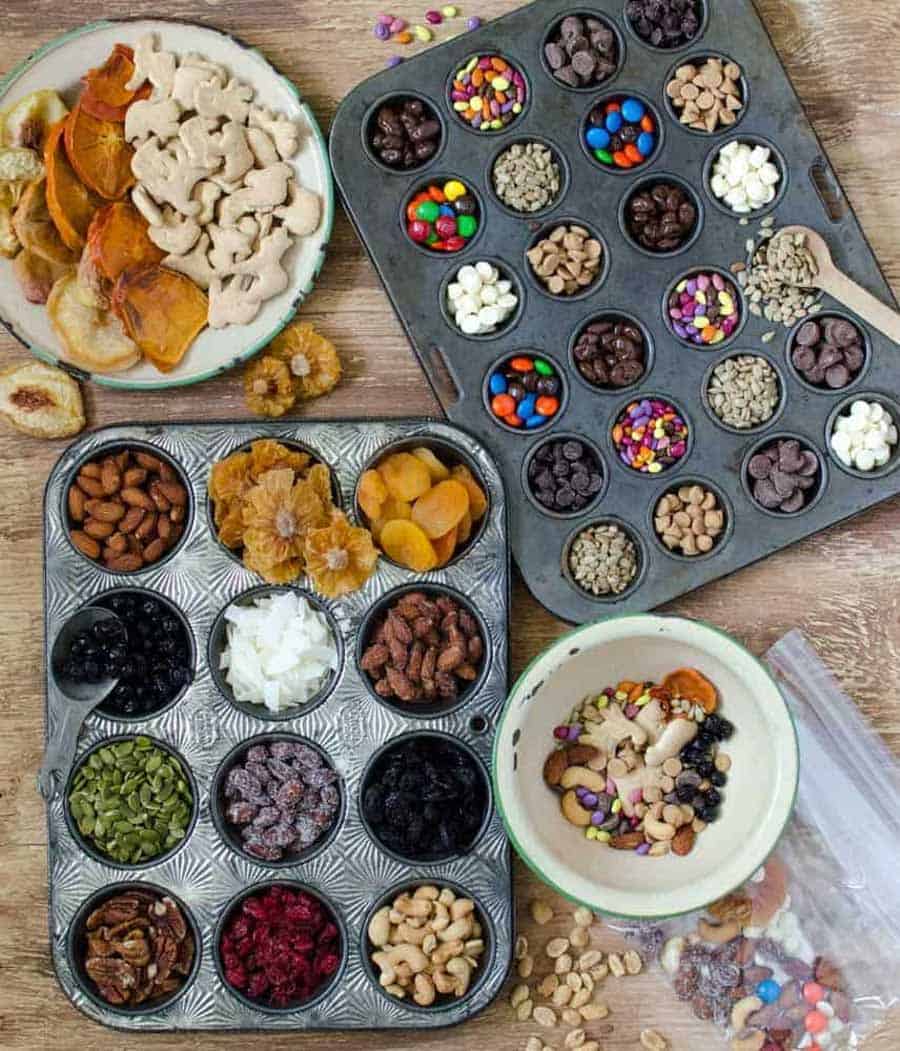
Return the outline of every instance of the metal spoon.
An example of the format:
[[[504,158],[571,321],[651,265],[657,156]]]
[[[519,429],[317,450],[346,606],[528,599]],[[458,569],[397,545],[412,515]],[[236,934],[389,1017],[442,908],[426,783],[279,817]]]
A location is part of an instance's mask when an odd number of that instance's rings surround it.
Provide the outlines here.
[[[835,266],[829,247],[823,237],[814,230],[805,226],[795,225],[782,228],[777,233],[793,234],[802,233],[806,239],[806,245],[815,260],[818,272],[812,282],[813,286],[823,290],[896,343],[900,344],[900,315],[852,280]]]
[[[51,733],[37,780],[39,790],[46,802],[52,802],[59,794],[68,777],[73,762],[82,725],[89,714],[105,700],[117,683],[118,678],[107,678],[95,683],[76,681],[62,675],[61,669],[76,636],[104,621],[115,621],[122,624],[114,613],[104,608],[91,606],[83,609],[70,618],[59,631],[52,649],[49,686],[49,709],[58,712],[57,722]]]

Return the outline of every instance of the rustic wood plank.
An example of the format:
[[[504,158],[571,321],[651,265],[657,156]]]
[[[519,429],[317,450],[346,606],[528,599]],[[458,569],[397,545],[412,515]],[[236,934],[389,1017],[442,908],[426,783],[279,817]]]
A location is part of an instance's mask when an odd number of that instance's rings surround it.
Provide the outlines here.
[[[47,945],[45,827],[42,807],[32,784],[42,748],[41,498],[44,481],[64,443],[33,441],[4,428],[0,433],[4,500],[0,512],[0,704],[5,722],[0,751],[0,948],[4,974],[0,995],[0,1046],[15,1051],[85,1046],[102,1051],[144,1047],[178,1051],[199,1043],[193,1035],[140,1037],[103,1030],[73,1010],[56,985]],[[670,611],[701,617],[733,632],[759,653],[792,626],[803,628],[895,752],[900,753],[900,700],[883,686],[900,680],[897,579],[900,574],[900,502],[894,501],[673,604]],[[900,64],[900,27],[895,6],[879,0],[820,0],[813,4],[758,0],[758,6],[889,279],[900,292],[900,113],[896,83],[888,72]],[[344,360],[347,378],[334,394],[307,410],[317,417],[435,413],[439,410],[373,272],[346,219],[340,214],[321,282],[303,312],[336,340]],[[243,0],[157,0],[156,13],[212,23],[260,47],[300,87],[326,128],[339,100],[360,78],[379,69],[389,51],[372,43],[369,25],[375,7],[361,0],[248,3]],[[652,1024],[669,1037],[673,1051],[719,1047],[713,1035],[668,994],[658,976],[646,975],[608,986],[613,1033],[596,1028],[606,1051],[636,1047],[640,1028]],[[499,1051],[521,1047],[537,1026],[511,1022],[508,1007],[501,1001],[464,1027],[444,1032],[303,1035],[305,1048],[388,1050],[443,1047],[451,1051]],[[92,426],[133,419],[245,418],[238,375],[232,374],[191,390],[138,396],[92,389],[85,392]],[[5,72],[50,38],[92,19],[130,15],[135,5],[125,0],[70,0],[68,4],[6,0],[0,72]],[[517,583],[512,658],[514,673],[566,628],[537,605]],[[202,1037],[203,1047],[289,1049],[298,1037],[229,1034]],[[550,932],[534,928],[525,905],[542,890],[520,864],[516,878],[523,932],[539,947]],[[488,18],[512,9],[515,0],[481,0],[476,13]],[[20,347],[0,336],[0,367],[24,357]],[[888,1050],[900,1041],[898,1024],[872,1045]],[[414,21],[425,7],[402,0],[393,8]],[[558,910],[557,929],[564,930],[568,908],[548,894]],[[611,949],[617,942],[609,931],[597,931],[598,945]],[[559,1047],[562,1035],[555,1031],[547,1042]]]

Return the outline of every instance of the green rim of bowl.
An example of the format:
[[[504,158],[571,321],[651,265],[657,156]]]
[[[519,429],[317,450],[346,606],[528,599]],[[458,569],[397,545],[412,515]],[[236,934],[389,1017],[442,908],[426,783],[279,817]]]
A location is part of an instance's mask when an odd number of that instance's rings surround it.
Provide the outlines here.
[[[271,342],[293,319],[305,299],[312,291],[322,269],[333,229],[335,209],[334,187],[326,141],[316,117],[294,83],[276,69],[259,48],[247,44],[234,34],[200,22],[139,15],[132,18],[103,19],[88,23],[65,33],[44,44],[0,80],[0,96],[4,95],[23,74],[44,57],[81,36],[136,21],[161,22],[174,26],[189,26],[211,32],[238,44],[245,50],[257,55],[277,79],[283,82],[294,97],[309,124],[322,158],[327,179],[325,187],[325,205],[322,221],[323,239],[318,259],[305,286],[298,290],[289,311],[278,321],[270,333],[224,364],[197,375],[180,379],[161,379],[138,383],[82,370],[64,361],[56,354],[23,338],[5,318],[0,317],[0,322],[9,334],[40,360],[69,372],[78,379],[114,389],[133,391],[150,391],[188,386],[206,381],[224,373],[250,359]]]
[[[797,756],[795,778],[790,802],[784,822],[768,855],[760,861],[739,881],[720,896],[732,893],[742,887],[776,850],[793,816],[796,803],[800,777],[799,740],[795,717],[777,681],[766,663],[726,632],[701,619],[658,614],[632,613],[597,619],[562,634],[530,661],[518,677],[508,695],[494,739],[492,751],[491,775],[494,800],[503,822],[506,833],[520,859],[544,884],[567,900],[608,917],[642,922],[672,919],[702,910],[702,906],[674,912],[633,914],[609,911],[573,895],[562,888],[535,864],[512,830],[505,809],[497,771],[500,744],[504,736],[505,724],[512,706],[512,699],[536,664],[544,658],[550,650],[561,644],[568,643],[597,624],[631,619],[656,620],[682,620],[697,624],[721,637],[731,644],[740,647],[760,668],[782,698],[794,736],[794,749]]]

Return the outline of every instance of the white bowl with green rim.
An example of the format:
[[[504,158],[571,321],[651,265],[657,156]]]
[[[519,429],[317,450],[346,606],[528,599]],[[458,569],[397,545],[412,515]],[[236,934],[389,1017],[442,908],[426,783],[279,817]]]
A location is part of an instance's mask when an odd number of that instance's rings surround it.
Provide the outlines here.
[[[296,240],[282,261],[289,275],[288,289],[264,303],[257,317],[248,325],[203,330],[174,371],[162,373],[145,359],[125,372],[113,374],[88,373],[64,362],[62,347],[51,326],[45,307],[26,302],[13,273],[11,260],[0,257],[0,321],[9,332],[41,360],[69,368],[77,376],[112,388],[140,391],[182,386],[207,380],[254,356],[280,332],[312,289],[322,265],[333,222],[334,193],[325,140],[312,111],[289,80],[278,73],[260,52],[223,31],[197,24],[157,19],[103,20],[79,27],[43,46],[0,81],[0,112],[39,88],[56,90],[71,108],[80,91],[80,79],[89,68],[102,65],[116,43],[135,44],[144,34],[155,33],[162,47],[181,55],[194,51],[226,67],[231,75],[254,87],[254,102],[287,116],[301,127],[299,152],[288,161],[300,183],[320,196],[323,217],[315,234]]]
[[[766,667],[734,639],[705,623],[682,618],[640,614],[614,617],[589,624],[561,637],[530,664],[511,690],[495,740],[493,762],[494,793],[513,847],[539,878],[559,893],[598,912],[639,920],[658,919],[702,908],[746,882],[772,852],[791,817],[798,783],[799,757],[795,727],[786,702]],[[681,667],[695,667],[719,688],[720,714],[735,725],[735,733],[722,747],[732,759],[719,819],[701,832],[689,856],[646,857],[587,840],[582,830],[570,825],[560,813],[559,795],[545,784],[542,774],[545,759],[554,746],[553,730],[586,698],[624,679],[661,681],[667,673]]]

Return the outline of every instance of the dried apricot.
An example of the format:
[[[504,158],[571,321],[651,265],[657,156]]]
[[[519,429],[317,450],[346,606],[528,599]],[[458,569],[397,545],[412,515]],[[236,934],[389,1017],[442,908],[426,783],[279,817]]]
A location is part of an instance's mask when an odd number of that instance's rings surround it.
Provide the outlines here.
[[[79,102],[66,120],[64,136],[67,155],[79,178],[93,191],[108,200],[120,200],[136,181],[131,169],[133,151],[124,137],[124,129],[121,123],[97,119],[89,114]]]
[[[668,674],[663,681],[662,685],[675,697],[690,701],[701,706],[706,714],[712,714],[718,706],[718,698],[716,686],[694,668],[680,668]]]
[[[455,526],[442,536],[433,538],[432,542],[438,561],[439,566],[445,565],[452,557],[455,551],[457,544],[457,527]]]
[[[472,523],[471,509],[469,509],[457,525],[457,546],[467,542],[471,536],[473,523]]]
[[[450,477],[450,471],[431,450],[426,447],[418,447],[412,450],[412,454],[422,461],[427,467],[433,483],[444,481]]]
[[[369,526],[375,540],[379,543],[382,529],[387,522],[398,519],[410,520],[412,515],[412,505],[408,502],[396,500],[393,496],[388,496],[381,507],[380,515],[375,519],[370,520]]]
[[[357,499],[364,514],[371,520],[377,519],[381,512],[382,505],[388,497],[388,490],[380,474],[374,470],[367,470],[361,475],[357,491]]]
[[[136,90],[130,90],[125,86],[135,73],[133,50],[125,44],[117,43],[103,65],[89,70],[82,79],[86,89],[81,97],[80,103],[87,113],[99,120],[124,123],[128,107],[135,99],[148,97],[152,87],[148,82]]]
[[[79,252],[85,243],[92,218],[102,201],[86,187],[76,175],[67,158],[63,141],[65,122],[64,118],[50,128],[44,146],[44,160],[46,172],[46,195],[48,210],[63,242],[70,249]]]
[[[399,500],[410,502],[421,496],[431,488],[431,476],[426,466],[421,460],[409,453],[402,452],[391,454],[380,462],[377,468],[390,494]]]
[[[150,266],[135,270],[128,270],[121,274],[115,286],[112,300],[115,311],[121,317],[130,336],[157,368],[166,373],[175,368],[207,321],[208,300],[202,290],[184,275],[158,266]]]
[[[126,201],[108,203],[95,212],[87,233],[87,242],[93,264],[108,281],[115,282],[124,271],[131,267],[141,267],[159,263],[165,255],[150,239],[147,233],[148,224],[134,205]]]
[[[438,558],[432,543],[420,527],[411,521],[398,519],[387,522],[381,531],[380,543],[385,554],[396,562],[417,572],[426,572],[434,568],[438,563]]]
[[[465,486],[469,494],[471,515],[474,521],[478,521],[485,513],[487,509],[487,498],[485,493],[474,477],[468,467],[463,464],[458,464],[452,468],[451,475]]]
[[[442,536],[455,527],[469,509],[470,503],[467,488],[454,478],[437,484],[415,502],[412,511],[412,520],[421,527],[427,536],[432,539]]]

